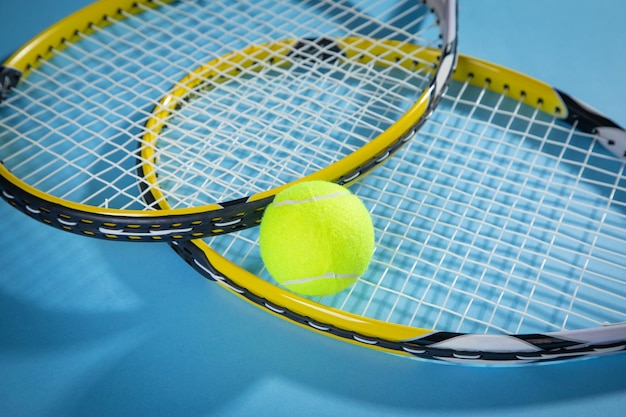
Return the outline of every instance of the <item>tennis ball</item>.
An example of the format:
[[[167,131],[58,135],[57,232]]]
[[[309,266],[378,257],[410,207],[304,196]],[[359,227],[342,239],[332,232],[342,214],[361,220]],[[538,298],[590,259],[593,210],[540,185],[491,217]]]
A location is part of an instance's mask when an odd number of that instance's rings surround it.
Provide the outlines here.
[[[298,183],[277,194],[272,204],[268,206],[263,216],[260,227],[260,246],[261,256],[268,271],[276,281],[291,291],[302,295],[317,296],[329,295],[344,290],[355,282],[366,270],[371,259],[374,247],[374,231],[371,218],[364,204],[346,188],[337,184],[323,181],[310,181]]]

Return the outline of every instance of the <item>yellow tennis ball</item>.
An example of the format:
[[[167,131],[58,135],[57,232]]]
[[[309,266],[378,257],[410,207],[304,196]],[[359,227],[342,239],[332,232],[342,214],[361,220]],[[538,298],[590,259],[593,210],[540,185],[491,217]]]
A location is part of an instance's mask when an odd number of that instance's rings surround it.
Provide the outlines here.
[[[374,231],[370,215],[362,201],[344,187],[333,183],[322,181],[310,181],[297,184],[279,193],[265,211],[260,226],[260,249],[262,258],[268,271],[276,281],[295,293],[311,296],[329,295],[344,290],[355,282],[366,270],[372,257],[374,246]]]

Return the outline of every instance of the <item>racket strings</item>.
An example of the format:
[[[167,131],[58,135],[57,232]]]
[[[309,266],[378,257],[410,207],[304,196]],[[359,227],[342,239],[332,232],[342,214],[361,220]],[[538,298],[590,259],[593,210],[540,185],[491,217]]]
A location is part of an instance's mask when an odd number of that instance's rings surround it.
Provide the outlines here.
[[[411,56],[400,59],[397,65],[383,67],[367,61],[379,59],[373,50],[363,51],[362,57],[331,66],[328,62],[294,75],[278,65],[223,74],[227,79],[214,88],[237,97],[248,110],[236,116],[269,121],[245,132],[239,129],[225,103],[222,113],[213,106],[214,126],[225,127],[225,133],[213,132],[216,141],[208,140],[206,123],[196,122],[192,116],[173,122],[169,117],[166,130],[171,133],[177,122],[189,129],[184,138],[176,134],[157,143],[157,160],[144,158],[140,153],[156,145],[144,141],[145,127],[160,99],[188,73],[228,54],[254,44],[286,39],[378,36],[431,48],[441,44],[437,20],[422,2],[401,1],[396,6],[382,1],[365,2],[357,8],[347,2],[233,2],[229,1],[167,3],[153,2],[161,8],[136,4],[142,13],[121,10],[86,28],[39,58],[0,109],[0,159],[13,174],[30,185],[58,197],[94,206],[127,209],[150,209],[157,206],[143,200],[156,186],[175,207],[198,205],[264,191],[324,167],[357,149],[396,121],[427,86],[436,64]],[[159,176],[159,183],[146,181],[137,168],[154,166]],[[281,110],[281,117],[290,114],[285,123],[270,112],[272,106],[297,109],[301,112]],[[400,45],[385,44],[386,54],[407,56]],[[258,135],[286,139],[270,146],[258,140]],[[294,94],[302,94],[309,105],[292,102]],[[230,172],[234,154],[242,169]],[[191,111],[200,101],[190,100],[184,109]],[[209,102],[197,108],[198,116],[213,104]],[[245,78],[267,80],[256,84],[245,82]],[[406,64],[407,58],[414,61],[415,68]],[[285,157],[298,159],[280,164]],[[245,85],[243,89],[232,88],[236,84]],[[184,187],[187,179],[194,187]],[[337,54],[330,48],[323,53]]]
[[[177,124],[182,125],[186,137],[191,139],[188,146],[182,147],[179,139],[169,140],[167,135],[160,141],[159,152],[162,162],[166,156],[172,162],[184,169],[201,163],[204,164],[194,169],[194,175],[203,179],[235,176],[241,170],[233,170],[222,162],[229,155],[237,156],[237,162],[243,165],[249,170],[262,175],[267,166],[272,160],[281,161],[293,154],[296,158],[301,158],[300,152],[307,142],[296,143],[294,147],[288,147],[282,142],[270,145],[264,140],[259,141],[257,137],[286,137],[293,136],[295,126],[304,127],[298,120],[290,120],[288,124],[283,120],[277,119],[262,126],[253,126],[251,131],[248,123],[242,124],[232,120],[238,115],[243,115],[248,120],[269,118],[272,113],[265,107],[272,107],[274,112],[279,107],[284,108],[290,106],[290,102],[268,103],[268,98],[259,103],[244,98],[254,93],[248,89],[235,90],[227,97],[238,96],[244,97],[243,103],[225,103],[215,115],[211,118],[222,127],[208,138],[203,125],[193,120],[196,115],[205,115],[206,107],[201,109]],[[185,173],[170,171],[169,163],[160,170],[168,175],[161,179],[171,179],[177,182],[180,187],[194,183]],[[337,141],[335,146],[320,147],[325,153],[312,169],[320,169],[325,162],[334,160],[336,149],[343,145]],[[221,185],[227,188],[231,194],[238,182],[227,179]],[[177,195],[178,187],[171,187],[168,196],[171,205],[176,206],[172,197]],[[189,103],[186,113],[194,110],[194,103]],[[221,156],[216,161],[209,158],[212,153]],[[312,112],[305,113],[305,117],[314,117],[315,108]],[[179,192],[186,199],[192,197],[186,192]],[[258,161],[260,155],[267,155],[267,160]],[[287,118],[294,118],[294,114],[283,112]],[[289,176],[293,177],[302,174],[292,171]],[[202,190],[207,184],[203,182],[197,189]],[[215,107],[216,102],[210,102],[210,106]],[[277,178],[285,178],[281,173]],[[289,165],[281,163],[282,168]],[[171,120],[168,128],[172,128]],[[238,178],[246,178],[240,174]],[[233,113],[232,109],[240,110]],[[205,155],[210,155],[204,161]],[[214,136],[219,136],[213,141]]]
[[[356,314],[403,325],[454,332],[515,334],[582,329],[626,321],[626,261],[622,231],[626,225],[624,162],[611,156],[594,142],[593,136],[581,132],[542,112],[540,102],[535,108],[468,83],[454,82],[432,117],[402,150],[351,188],[370,209],[377,235],[374,257],[368,272],[351,288],[336,295],[314,299],[319,303]],[[251,271],[271,281],[260,260],[254,232],[217,237],[209,241],[210,246]]]
[[[566,222],[570,220],[568,215],[572,210],[573,201],[578,197],[572,194],[580,188],[580,183],[586,181],[581,175],[573,177],[573,184],[568,187],[569,193],[560,201],[564,203],[561,214],[556,216],[552,213],[548,215],[543,214],[542,211],[547,204],[554,211],[553,203],[548,201],[548,197],[539,198],[537,206],[533,209],[524,206],[532,202],[530,198],[524,197],[524,190],[528,188],[529,184],[539,179],[536,178],[526,179],[520,183],[519,192],[510,195],[515,198],[515,202],[510,213],[520,213],[524,216],[528,215],[532,219],[529,223],[529,226],[525,232],[514,230],[522,225],[524,219],[515,218],[510,215],[502,217],[505,226],[514,225],[512,235],[508,236],[509,241],[502,240],[505,228],[501,228],[501,232],[493,237],[489,236],[488,240],[493,240],[498,243],[498,247],[506,246],[510,250],[520,249],[513,259],[510,271],[507,278],[504,282],[503,288],[498,288],[503,292],[497,299],[496,307],[499,307],[507,296],[512,295],[518,297],[523,294],[516,291],[511,291],[512,286],[522,282],[532,283],[531,292],[520,299],[525,300],[524,306],[520,311],[521,317],[526,318],[530,317],[530,320],[540,320],[542,316],[536,315],[532,318],[532,306],[538,306],[548,308],[552,308],[553,300],[543,301],[534,297],[534,292],[541,292],[541,290],[555,291],[555,299],[561,299],[572,295],[567,291],[552,287],[552,283],[544,283],[538,280],[545,275],[551,275],[556,279],[568,281],[574,286],[596,288],[590,284],[577,284],[576,280],[583,276],[585,271],[584,266],[579,269],[579,275],[576,279],[565,278],[561,275],[549,270],[545,268],[547,258],[554,259],[557,251],[565,251],[567,258],[577,256],[586,255],[591,259],[591,255],[573,249],[563,245],[558,239],[560,230]],[[515,269],[524,264],[526,269],[536,264],[531,262],[526,257],[530,254],[531,258],[542,254],[542,250],[533,249],[537,246],[542,247],[545,242],[543,235],[539,238],[534,236],[538,229],[548,231],[554,228],[556,224],[554,234],[549,241],[546,249],[549,256],[538,264],[541,266],[534,271],[534,280],[522,277],[518,277]],[[517,150],[513,153],[514,157],[506,163],[513,164],[524,164],[525,162],[532,161],[529,165],[528,171],[532,173],[539,164],[537,161],[545,156],[538,154],[527,154],[527,150],[523,148],[524,158],[519,153],[520,146],[517,146]],[[553,173],[547,177],[547,181],[542,187],[534,186],[542,192],[550,191],[551,186],[557,174]],[[614,296],[623,301],[624,293],[623,287],[625,282],[604,276],[601,280],[611,280],[617,285],[621,286],[621,295]],[[502,176],[507,179],[511,172],[515,172],[515,178],[523,171],[517,167],[514,169],[504,169]],[[498,179],[488,175],[478,179],[479,183],[489,184]],[[494,208],[494,202],[490,201],[486,208],[491,221],[493,220]],[[493,251],[484,253],[488,255],[486,261],[490,263],[493,269],[493,260],[497,253]],[[580,316],[580,314],[571,311],[571,308],[561,308],[557,306],[556,309],[560,309],[566,316],[572,314]],[[525,119],[530,121],[532,125],[539,123],[536,119],[536,111],[530,118],[525,115],[520,119]],[[497,182],[494,188],[499,196],[502,194],[503,186],[504,182]],[[524,135],[529,136],[530,128],[525,130],[519,130],[514,132],[514,136]],[[483,157],[479,161],[484,164],[494,164],[494,158]],[[553,319],[548,320],[543,320],[544,324],[552,326],[558,326]],[[507,332],[512,332],[519,331],[522,327],[521,323],[513,328],[509,328]],[[483,219],[477,230],[486,227],[485,220],[487,216],[483,216]],[[574,223],[574,230],[578,231],[589,230],[579,226]],[[554,226],[548,227],[538,225],[544,222],[552,222]],[[484,279],[477,281],[481,286],[484,285],[485,272],[480,276]],[[475,238],[468,246],[472,248],[477,246]],[[556,129],[556,125],[551,121],[547,123],[552,129]],[[623,221],[623,214],[618,212],[618,220]],[[558,161],[558,164],[569,164],[568,160]],[[563,266],[568,265],[569,259],[560,262]],[[498,271],[506,276],[508,270],[502,269]],[[616,178],[622,175],[623,169],[617,171]],[[621,311],[614,311],[619,315],[624,316],[623,308]],[[450,159],[445,162],[446,169],[449,169]],[[493,313],[488,322],[492,322],[496,315]],[[459,230],[451,232],[452,237],[458,234]],[[477,153],[469,153],[473,158],[477,158]],[[503,160],[501,151],[498,155],[498,160]],[[462,264],[468,262],[468,258],[466,257],[462,260]],[[620,254],[614,252],[613,255],[619,259]],[[566,142],[563,149],[567,149],[570,145]],[[446,299],[455,298],[451,296],[449,291]],[[543,140],[542,138],[536,137],[530,140]],[[484,190],[475,191],[474,195],[477,195]],[[471,172],[475,173],[480,170],[473,168]],[[510,129],[510,125],[503,133],[510,134],[507,130]],[[466,212],[473,206],[466,206]],[[479,154],[481,149],[475,148]],[[559,178],[557,185],[561,185]],[[596,236],[592,241],[598,240]],[[488,168],[483,170],[488,173]],[[597,209],[596,204],[592,208]],[[512,311],[511,307],[505,307]],[[598,306],[599,310],[604,307]],[[588,261],[584,261],[583,264],[588,263]],[[485,133],[485,128],[481,130]],[[523,142],[528,142],[525,138]],[[486,135],[481,134],[482,138]],[[468,310],[471,306],[468,304]],[[450,251],[449,245],[447,250]],[[482,198],[478,202],[482,202]],[[566,322],[567,318],[563,320]]]
[[[125,149],[124,144],[120,145],[112,141],[104,143],[84,137],[75,141],[69,133],[81,129],[84,135],[93,135],[94,139],[108,123],[107,119],[99,118],[91,121],[87,124],[80,124],[80,119],[76,120],[54,112],[54,107],[39,103],[32,106],[23,108],[6,105],[22,115],[29,118],[36,114],[50,114],[49,119],[55,122],[56,127],[40,136],[32,135],[33,139],[17,134],[19,125],[9,129],[20,141],[29,140],[29,148],[22,147],[22,151],[13,154],[4,160],[9,163],[14,159],[19,161],[12,166],[13,171],[35,187],[47,190],[64,198],[72,200],[73,194],[86,183],[93,180],[101,186],[116,186],[104,178],[116,170],[122,173],[115,176],[128,174],[128,170],[121,165],[126,162],[135,163],[131,156],[115,162],[101,170],[98,176],[91,175],[95,166],[109,154]],[[71,148],[55,139],[61,134],[71,142]],[[57,104],[65,100],[61,94],[51,93]],[[6,141],[3,147],[9,148],[16,139]],[[97,195],[87,195],[83,201],[92,201]],[[135,194],[134,189],[129,193],[125,193],[128,198]],[[115,194],[124,194],[124,190],[116,189]],[[99,152],[106,152],[103,157]],[[33,133],[39,133],[37,128]],[[100,189],[96,185],[95,190]]]
[[[112,203],[117,207],[126,208],[141,207],[145,205],[141,195],[137,195],[137,182],[142,179],[136,176],[136,154],[127,150],[136,148],[136,134],[142,129],[141,124],[126,115],[136,112],[133,103],[111,94],[116,91],[129,90],[129,86],[141,82],[147,87],[153,85],[137,75],[137,64],[125,71],[121,65],[117,67],[116,78],[110,77],[111,61],[90,54],[83,44],[74,42],[64,42],[60,49],[51,48],[50,52],[58,56],[58,60],[40,60],[40,65],[30,67],[30,75],[23,80],[24,90],[16,89],[15,94],[29,104],[5,105],[22,116],[22,122],[26,125],[30,124],[33,130],[14,130],[14,138],[6,143],[28,141],[28,146],[23,148],[25,152],[37,152],[27,159],[19,153],[9,156],[6,160],[14,158],[20,161],[12,167],[14,173],[35,187],[69,200],[89,203],[102,207]],[[89,41],[89,46],[94,47],[93,37],[77,31],[75,35]],[[80,73],[82,78],[68,78],[67,73]],[[113,51],[103,41],[96,46]],[[46,125],[32,124],[33,120],[45,121]],[[46,97],[40,100],[31,100],[39,96]],[[123,84],[118,80],[123,73]],[[40,137],[38,131],[45,131]],[[19,172],[23,166],[24,173]],[[75,198],[74,193],[81,195]]]
[[[396,117],[407,108],[394,107],[394,102],[402,99],[406,107],[406,85],[412,86],[414,96],[416,91],[413,85],[418,78],[417,72],[408,77],[411,83],[400,83],[397,78],[383,74],[396,70],[392,68],[373,74],[374,65],[366,66],[348,62],[346,74],[333,72],[334,78],[340,78],[336,88],[316,88],[321,79],[315,78],[309,83],[305,83],[302,76],[294,77],[289,71],[271,70],[273,76],[266,80],[274,94],[262,96],[260,103],[254,94],[257,90],[248,85],[242,86],[238,82],[231,91],[229,82],[211,87],[212,96],[217,89],[226,90],[226,103],[211,101],[196,110],[197,99],[184,103],[186,117],[180,112],[168,119],[168,129],[172,128],[172,119],[181,119],[174,124],[182,126],[186,140],[182,142],[177,134],[170,140],[166,134],[159,142],[159,161],[162,185],[171,180],[175,185],[165,185],[167,198],[172,207],[204,203],[206,199],[199,196],[206,194],[207,178],[217,178],[220,186],[225,188],[224,195],[236,195],[243,190],[254,189],[254,184],[240,185],[239,178],[251,178],[261,186],[254,191],[260,191],[321,168],[346,153],[364,145],[368,137],[380,133],[395,120],[385,114],[393,112]],[[268,122],[246,134],[243,128],[249,129],[249,123],[230,123],[239,115],[248,113],[251,108],[253,112],[249,120],[279,120],[281,123]],[[212,117],[221,127],[208,132],[204,129],[204,121],[193,122],[194,115],[204,116],[209,109],[219,109]],[[220,147],[229,144],[227,151],[218,150],[219,159],[210,158],[210,154],[215,148],[212,143]],[[346,91],[344,80],[348,77],[357,83],[356,88]],[[296,162],[297,170],[290,169],[289,158],[304,158]],[[195,192],[186,188],[194,183],[195,177],[201,180]],[[253,79],[264,80],[264,71],[254,71]],[[291,143],[280,141],[264,140],[273,137],[288,137]],[[229,164],[223,163],[223,156],[231,155],[237,160]],[[369,134],[360,140],[358,131],[365,127]],[[293,141],[299,131],[304,133],[305,140]],[[372,85],[372,79],[388,81],[379,85]],[[239,172],[245,170],[254,173],[237,176],[233,171]],[[308,133],[314,128],[322,131],[312,137]],[[316,150],[315,159],[308,158],[310,149]],[[258,182],[259,174],[265,175],[269,180]],[[263,155],[269,155],[260,164],[257,160]],[[280,118],[275,118],[276,108],[280,108]],[[427,78],[423,77],[420,88],[426,85]],[[345,112],[346,107],[357,110],[353,113]],[[251,155],[255,157],[255,164],[249,165]],[[311,161],[303,169],[302,161]],[[286,100],[280,100],[281,93],[285,93]],[[237,81],[242,78],[240,73],[233,79]],[[309,98],[308,105],[302,101],[304,97]],[[355,143],[345,143],[346,137]],[[275,169],[270,164],[275,164],[278,171],[269,171]],[[334,139],[340,133],[342,140]],[[211,199],[216,197],[211,189]],[[299,101],[292,105],[295,97]],[[233,165],[242,166],[234,170]],[[323,76],[322,83],[329,77]]]
[[[513,260],[510,271],[500,271],[506,278],[502,287],[509,288],[510,280],[515,278],[515,269],[518,264],[524,262],[520,255],[526,248],[526,243],[532,240],[529,232],[534,228],[536,212],[531,215],[531,219],[526,233],[520,236],[521,242],[517,244],[520,249]],[[511,325],[512,333],[519,333],[522,327],[525,318],[531,316],[529,309],[533,298],[534,286],[540,285],[537,278],[541,276],[544,263],[541,263],[538,268],[532,290],[526,298],[526,303],[520,308],[521,316],[516,327]],[[504,219],[504,225],[519,222],[512,214],[519,210],[524,210],[524,203],[520,204],[521,194],[512,195],[513,200],[512,209]],[[502,137],[508,136],[511,132],[513,122],[520,114],[521,102],[517,102],[509,120],[502,128]],[[491,315],[486,323],[493,323],[496,313],[500,308],[509,309],[503,302],[505,291],[501,291]],[[527,128],[522,133],[525,137],[530,134],[529,129],[536,121],[539,110],[537,107],[529,117]],[[494,117],[497,113],[496,109],[500,108],[505,96],[500,96],[488,121],[490,125],[493,121]],[[511,171],[515,169],[513,163],[503,166],[502,176],[506,178],[511,175]],[[532,172],[537,161],[537,157],[533,157],[524,161]],[[524,142],[520,141],[512,151],[514,155],[519,153]],[[502,245],[505,228],[496,238],[496,242]],[[497,185],[495,193],[500,194],[507,192],[501,188],[504,182]],[[492,165],[499,154],[496,149],[488,163]],[[528,187],[528,182],[525,177],[520,185],[520,190]],[[493,257],[493,252],[487,256],[486,264],[491,264]],[[551,324],[539,317],[532,318],[546,324]],[[480,139],[485,140],[485,130],[481,131]],[[477,288],[480,286],[485,273],[482,273]],[[482,183],[489,181],[483,177],[478,181]],[[488,227],[484,219],[480,227]],[[469,304],[465,311],[469,311],[471,304]],[[476,245],[476,239],[472,242],[472,246]],[[489,207],[485,213],[489,214]],[[538,207],[542,204],[541,198]],[[531,246],[530,251],[534,251]],[[551,241],[548,246],[552,245]]]
[[[197,205],[207,200],[207,181],[215,179],[224,190],[221,195],[238,195],[243,190],[263,191],[267,187],[294,180],[303,175],[320,169],[344,155],[366,144],[370,137],[380,133],[394,122],[388,112],[396,116],[407,109],[394,108],[394,103],[401,99],[406,107],[405,95],[409,89],[397,79],[380,73],[395,71],[387,68],[376,72],[376,80],[390,80],[377,86],[371,86],[372,68],[367,67],[358,72],[349,68],[346,74],[333,72],[333,81],[328,74],[318,77],[295,77],[288,71],[277,75],[273,70],[266,81],[263,76],[265,71],[255,75],[251,83],[230,85],[229,83],[219,85],[225,96],[225,100],[191,100],[168,121],[168,129],[181,129],[171,137],[167,130],[158,144],[160,178],[171,206],[193,204]],[[220,129],[207,129],[204,122],[206,112],[211,112],[211,119]],[[268,85],[273,94],[262,94],[258,103],[256,87],[261,82],[261,89]],[[426,77],[418,90],[413,87],[412,95],[425,86]],[[195,184],[196,176],[200,181],[194,191],[189,190]],[[349,76],[352,81],[347,87],[344,78]],[[232,157],[231,163],[223,163],[227,157]],[[216,198],[213,185],[210,198]],[[170,180],[177,185],[164,185]],[[241,179],[251,179],[242,185]],[[212,90],[210,94],[213,98],[217,92]],[[201,122],[194,121],[197,115]],[[256,120],[265,120],[262,125]],[[410,79],[415,82],[414,73]],[[357,65],[348,63],[349,67]]]

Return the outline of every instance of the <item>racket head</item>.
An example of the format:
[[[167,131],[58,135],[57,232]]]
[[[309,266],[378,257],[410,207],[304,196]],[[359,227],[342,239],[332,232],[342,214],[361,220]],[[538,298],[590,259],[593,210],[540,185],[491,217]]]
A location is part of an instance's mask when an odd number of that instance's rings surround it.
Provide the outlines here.
[[[380,2],[311,2],[273,1],[249,3],[216,0],[197,2],[115,0],[95,3],[52,26],[10,57],[1,68],[3,101],[0,106],[0,193],[10,204],[37,220],[73,233],[112,240],[152,242],[190,239],[233,231],[258,224],[258,218],[280,187],[305,177],[347,183],[375,166],[378,160],[401,146],[433,109],[453,69],[456,55],[456,1]],[[239,88],[251,88],[248,78],[266,83],[255,92],[264,100],[280,96],[283,78],[271,74],[288,67],[263,59],[259,70],[235,72],[236,64],[222,64],[235,56],[257,59],[260,48],[281,43],[288,51],[273,54],[293,63],[300,75],[317,75],[318,81],[328,71],[350,75],[353,66],[361,68],[361,80],[377,74],[389,79],[408,79],[401,104],[382,124],[370,126],[372,114],[354,127],[347,126],[359,117],[359,106],[384,113],[385,100],[375,97],[376,78],[353,88],[351,109],[334,108],[334,117],[344,123],[326,119],[326,129],[316,133],[316,139],[337,131],[343,134],[339,149],[321,150],[314,162],[305,172],[289,172],[270,185],[255,178],[243,179],[249,187],[232,196],[230,188],[216,194],[207,184],[226,184],[215,170],[204,173],[198,191],[205,198],[178,200],[162,179],[169,173],[159,172],[159,160],[166,152],[159,146],[164,125],[171,134],[177,107],[166,107],[175,95],[185,96],[178,106],[188,111],[203,88],[193,93],[189,79],[204,76],[219,82],[213,93],[228,86],[235,97],[245,96]],[[261,124],[259,131],[282,131],[287,136],[306,129],[306,117],[298,119],[266,114],[249,117],[244,125]],[[377,54],[410,55],[401,48],[372,45],[367,50],[365,38],[419,46],[417,54],[402,57],[399,67],[367,73]],[[214,123],[226,133],[206,139],[215,141],[208,161],[216,166],[228,157],[239,137],[228,136],[233,123]],[[362,58],[343,61],[331,57],[338,52],[335,39],[360,38]],[[291,153],[282,151],[264,156],[278,166]],[[309,96],[309,115],[314,113],[313,104],[325,102]],[[290,151],[303,143],[294,139],[293,143],[281,143]],[[277,119],[294,126],[275,128]],[[193,167],[193,163],[180,159],[181,166]],[[208,75],[207,68],[225,73]],[[210,81],[204,80],[195,87],[206,87]],[[175,139],[187,135],[182,127]],[[263,155],[263,149],[254,149],[252,154]],[[344,96],[336,91],[330,100]],[[167,120],[159,114],[167,108]],[[411,59],[425,60],[408,64]]]
[[[280,288],[266,272],[260,257],[255,229],[210,239],[177,242],[171,246],[196,270],[235,294],[269,312],[311,330],[360,345],[407,356],[474,364],[527,364],[602,355],[626,350],[626,258],[623,254],[623,227],[626,223],[625,155],[626,131],[582,103],[537,80],[487,62],[460,55],[453,83],[430,119],[422,127],[415,138],[379,168],[349,187],[364,202],[373,216],[377,244],[370,269],[353,287],[336,295],[320,298],[302,297]]]

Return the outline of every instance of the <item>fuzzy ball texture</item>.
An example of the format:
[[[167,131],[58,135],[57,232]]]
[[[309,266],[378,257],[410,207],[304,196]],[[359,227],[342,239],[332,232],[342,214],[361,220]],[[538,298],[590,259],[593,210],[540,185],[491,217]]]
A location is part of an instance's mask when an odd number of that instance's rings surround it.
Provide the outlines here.
[[[345,289],[354,283],[366,270],[370,262],[374,247],[374,231],[371,218],[364,204],[345,187],[325,181],[310,181],[297,184],[279,193],[264,214],[260,228],[260,249],[262,258],[268,271],[276,281],[295,293],[310,296],[320,296],[333,294]]]

